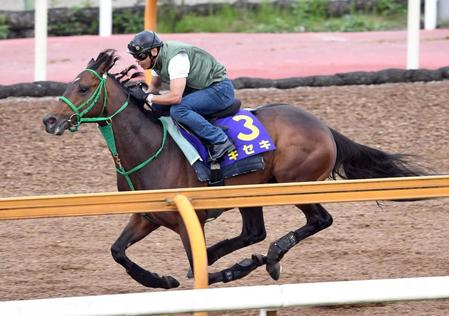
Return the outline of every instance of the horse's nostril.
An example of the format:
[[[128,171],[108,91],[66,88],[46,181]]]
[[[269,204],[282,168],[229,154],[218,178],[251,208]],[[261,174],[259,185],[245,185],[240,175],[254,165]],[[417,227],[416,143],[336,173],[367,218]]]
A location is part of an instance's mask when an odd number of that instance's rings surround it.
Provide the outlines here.
[[[54,117],[48,117],[45,121],[46,124],[50,125],[54,125],[56,122],[56,118]]]

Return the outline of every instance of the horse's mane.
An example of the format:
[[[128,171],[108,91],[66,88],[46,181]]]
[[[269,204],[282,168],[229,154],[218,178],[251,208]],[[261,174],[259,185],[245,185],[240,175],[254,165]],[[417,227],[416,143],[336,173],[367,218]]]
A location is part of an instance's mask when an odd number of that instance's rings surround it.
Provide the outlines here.
[[[146,85],[143,80],[137,80],[131,81],[132,79],[139,78],[143,78],[143,72],[139,72],[136,65],[132,65],[117,73],[109,73],[112,78],[116,79],[119,84],[127,91],[129,91],[129,88],[138,84],[142,84]],[[87,67],[88,69],[97,70],[102,66],[106,72],[113,68],[115,64],[120,58],[117,54],[117,51],[114,49],[106,49],[99,53],[96,59],[91,59]],[[134,69],[134,73],[130,74]]]
[[[144,77],[144,73],[137,70],[137,66],[134,64],[130,66],[117,73],[109,73],[109,77],[116,81],[119,84],[126,94],[129,94],[130,89],[138,85],[144,88],[148,88],[148,86],[143,79]],[[107,49],[100,52],[100,53],[95,60],[93,59],[89,62],[87,68],[94,70],[99,70],[97,69],[102,65],[107,72],[112,69],[115,64],[120,58],[117,54],[117,51],[114,49]],[[145,115],[151,119],[156,119],[155,114],[139,106],[138,107]]]

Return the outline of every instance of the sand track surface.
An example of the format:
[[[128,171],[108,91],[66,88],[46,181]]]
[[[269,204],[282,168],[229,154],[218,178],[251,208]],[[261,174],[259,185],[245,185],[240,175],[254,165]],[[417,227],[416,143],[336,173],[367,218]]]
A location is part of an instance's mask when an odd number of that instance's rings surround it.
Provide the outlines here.
[[[449,275],[448,255],[449,245],[449,199],[401,203],[385,202],[379,207],[374,202],[325,204],[334,218],[333,226],[301,242],[284,257],[282,274],[278,284],[328,281]],[[316,115],[330,126],[358,142],[387,151],[414,154],[416,162],[441,174],[449,173],[449,81],[436,83],[392,84],[373,86],[349,86],[318,88],[240,90],[236,93],[246,107],[272,103],[289,103],[302,107]],[[110,247],[127,222],[128,215],[0,221],[0,300],[9,300],[154,291],[143,287],[132,280],[110,255]],[[45,133],[41,119],[57,102],[56,98],[9,98],[0,101],[0,197],[116,191],[113,161],[95,125],[83,126],[79,132],[58,137]],[[188,263],[178,236],[166,229],[160,229],[130,248],[128,253],[137,263],[154,272],[173,275],[181,282],[181,289],[193,288],[193,281],[186,278]],[[435,301],[297,309],[292,308],[279,311],[280,315],[449,315],[449,300]],[[265,213],[267,233],[266,240],[225,257],[211,267],[210,272],[226,268],[255,252],[266,253],[270,242],[304,224],[304,217],[294,206],[284,207],[267,207]],[[232,210],[206,226],[207,244],[238,235],[242,227],[238,210]],[[212,285],[213,288],[246,285],[276,284],[262,267],[249,276],[233,283]],[[212,315],[258,315],[258,311],[210,313]]]

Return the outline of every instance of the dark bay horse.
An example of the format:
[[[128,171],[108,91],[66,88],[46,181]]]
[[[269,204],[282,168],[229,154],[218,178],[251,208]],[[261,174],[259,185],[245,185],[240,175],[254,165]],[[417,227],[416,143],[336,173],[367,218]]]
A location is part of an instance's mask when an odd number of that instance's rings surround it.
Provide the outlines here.
[[[130,184],[137,190],[207,186],[198,180],[194,171],[174,141],[165,132],[165,128],[153,114],[137,106],[124,82],[130,79],[127,75],[131,67],[115,75],[108,73],[118,58],[114,50],[105,50],[89,62],[88,66],[68,85],[58,106],[42,120],[49,134],[62,135],[66,129],[77,130],[82,122],[96,122],[101,126],[112,126],[117,152],[114,156],[116,167],[121,170],[133,169],[151,157],[151,162],[129,174],[129,182],[121,171],[117,173],[117,184],[119,192],[130,190]],[[327,126],[311,114],[297,107],[285,104],[276,104],[257,108],[255,114],[265,126],[278,149],[263,154],[265,170],[226,179],[226,185],[274,183],[323,180],[338,176],[347,179],[414,176],[422,173],[410,166],[403,155],[388,153],[356,143]],[[123,266],[131,277],[144,286],[159,288],[174,288],[180,284],[172,276],[161,276],[142,268],[128,258],[125,252],[127,248],[142,239],[162,225],[179,234],[189,260],[192,266],[191,250],[185,226],[178,212],[160,212],[144,214],[133,214],[128,223],[111,249],[114,260]],[[306,216],[306,224],[271,243],[266,256],[254,255],[222,271],[209,274],[209,283],[232,281],[243,277],[259,266],[264,265],[273,279],[278,280],[280,273],[280,261],[288,251],[302,240],[332,225],[332,217],[321,204],[296,205]],[[222,257],[236,250],[261,241],[266,237],[262,207],[239,208],[242,219],[242,230],[240,235],[214,244],[207,249],[209,266]],[[198,216],[203,229],[207,215],[207,211],[199,211]]]

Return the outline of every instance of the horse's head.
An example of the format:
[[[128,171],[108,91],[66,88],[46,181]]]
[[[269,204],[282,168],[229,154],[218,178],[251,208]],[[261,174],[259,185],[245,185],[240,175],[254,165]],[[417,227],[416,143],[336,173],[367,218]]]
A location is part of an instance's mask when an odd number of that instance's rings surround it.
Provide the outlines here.
[[[91,118],[98,118],[104,116],[108,100],[108,93],[106,87],[106,81],[108,77],[108,70],[112,68],[118,59],[115,50],[109,49],[100,53],[96,59],[92,59],[88,64],[86,69],[79,74],[73,81],[68,84],[64,93],[59,99],[60,101],[55,109],[43,118],[43,122],[48,133],[58,135],[62,135],[67,128],[73,131],[77,130],[82,122],[96,121]]]

